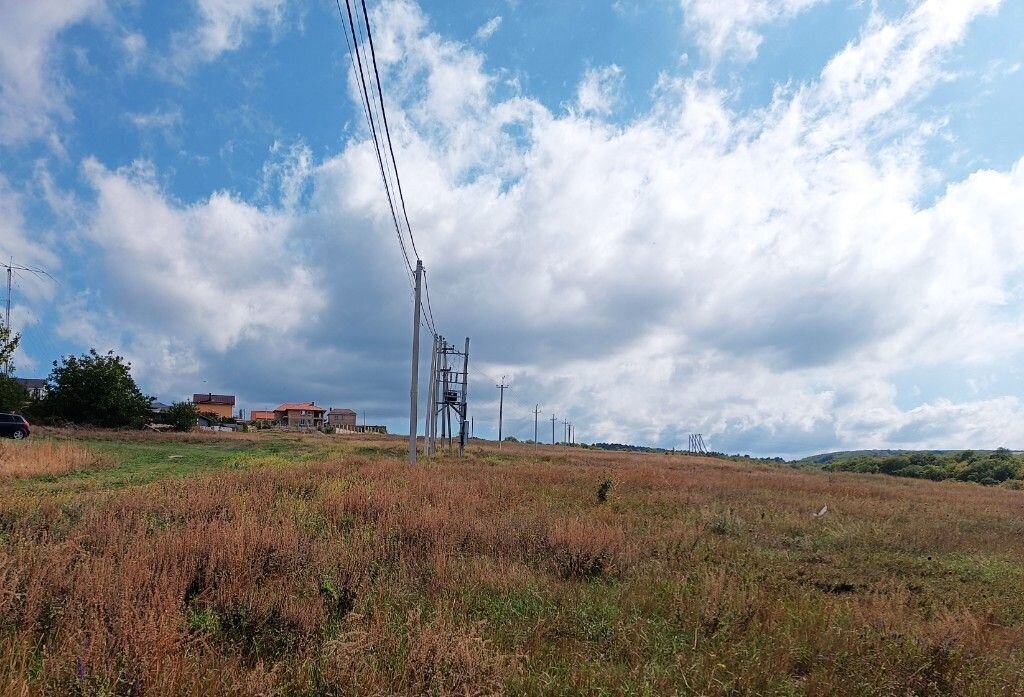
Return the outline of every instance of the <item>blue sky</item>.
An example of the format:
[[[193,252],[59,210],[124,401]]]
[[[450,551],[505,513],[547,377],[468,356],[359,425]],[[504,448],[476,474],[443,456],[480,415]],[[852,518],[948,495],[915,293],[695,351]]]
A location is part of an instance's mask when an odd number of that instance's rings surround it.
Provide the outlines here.
[[[580,438],[681,446],[697,431],[716,449],[771,455],[866,447],[1024,447],[1021,393],[1024,164],[1024,4],[997,0],[733,0],[442,3],[390,0],[369,5],[410,214],[427,269],[440,330],[451,338],[473,337],[472,409],[480,435],[496,431],[496,379],[511,376],[506,432],[531,437],[533,405],[576,422]],[[233,392],[247,409],[306,399],[351,408],[400,430],[407,399],[409,293],[358,103],[337,10],[330,1],[257,0],[0,2],[0,254],[49,269],[57,283],[21,276],[15,288],[13,321],[24,337],[17,373],[39,377],[63,353],[112,348],[129,357],[145,390],[167,402],[198,391]]]

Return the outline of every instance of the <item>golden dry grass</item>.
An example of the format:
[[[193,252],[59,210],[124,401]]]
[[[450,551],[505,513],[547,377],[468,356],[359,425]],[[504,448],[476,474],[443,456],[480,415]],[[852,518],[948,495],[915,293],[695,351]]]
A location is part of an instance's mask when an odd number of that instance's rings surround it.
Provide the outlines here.
[[[0,496],[0,689],[7,694],[235,695],[542,694],[823,695],[1024,695],[1024,492],[858,475],[833,475],[686,457],[480,447],[465,461],[440,457],[413,470],[389,454],[402,442],[380,438],[345,441],[345,449],[319,462],[210,474],[111,491],[5,491]],[[614,482],[608,503],[597,503],[596,488],[607,478]],[[811,515],[827,502],[830,512],[820,519]]]
[[[62,475],[77,471],[107,466],[111,464],[109,460],[75,442],[46,440],[37,438],[21,441],[0,440],[0,480],[7,479]]]

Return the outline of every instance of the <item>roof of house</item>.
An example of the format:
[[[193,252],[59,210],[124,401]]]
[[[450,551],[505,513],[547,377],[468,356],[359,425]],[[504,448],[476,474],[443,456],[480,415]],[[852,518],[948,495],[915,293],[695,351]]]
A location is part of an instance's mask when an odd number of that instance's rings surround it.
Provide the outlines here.
[[[283,412],[295,410],[307,410],[323,412],[327,411],[321,407],[317,407],[313,402],[308,402],[306,403],[284,403],[278,406],[274,411],[277,412]]]
[[[165,411],[169,409],[169,405],[163,403],[156,400],[152,400],[150,404],[151,410],[156,411]]]
[[[250,410],[250,420],[272,420],[274,417],[274,411],[270,410]]]
[[[335,415],[356,415],[356,412],[350,409],[344,408],[331,408],[328,414]]]
[[[201,394],[197,393],[193,395],[193,404],[233,405],[235,404],[235,395],[223,395],[208,393]]]
[[[26,389],[37,389],[46,388],[47,384],[47,379],[19,378],[14,378],[14,380]]]

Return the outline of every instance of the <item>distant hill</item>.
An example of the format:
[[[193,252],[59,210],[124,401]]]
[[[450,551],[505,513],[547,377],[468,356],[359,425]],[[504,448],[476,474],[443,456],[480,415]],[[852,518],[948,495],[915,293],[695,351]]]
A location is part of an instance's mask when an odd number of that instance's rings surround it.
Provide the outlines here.
[[[869,457],[889,457],[903,455],[909,455],[917,453],[927,453],[942,455],[963,452],[959,450],[913,450],[891,449],[870,449],[868,450],[838,451],[813,455],[793,461],[794,464],[817,465],[824,465],[839,461]],[[987,453],[993,451],[973,451],[979,453]]]
[[[944,450],[940,449],[924,450],[882,449],[868,450],[839,451],[814,455],[790,462],[795,465],[824,465],[847,460],[862,458],[878,458],[902,456],[910,456],[916,454],[952,455],[968,452],[978,455],[986,455],[996,452],[996,449],[981,450],[973,449],[960,449]],[[1024,451],[1010,450],[1014,454],[1020,454]]]

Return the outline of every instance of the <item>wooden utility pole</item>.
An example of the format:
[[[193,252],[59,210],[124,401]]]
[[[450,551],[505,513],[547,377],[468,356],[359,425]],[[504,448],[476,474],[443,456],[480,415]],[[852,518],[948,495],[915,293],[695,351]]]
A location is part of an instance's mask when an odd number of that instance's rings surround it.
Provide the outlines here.
[[[534,440],[535,450],[538,445],[538,431],[539,409],[539,403],[535,407],[535,421]]]
[[[556,417],[553,413],[551,417],[552,431],[552,445],[555,445],[556,441],[555,440],[555,431]]]

